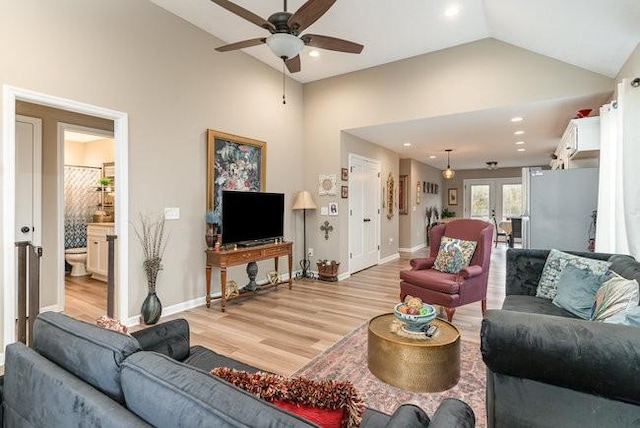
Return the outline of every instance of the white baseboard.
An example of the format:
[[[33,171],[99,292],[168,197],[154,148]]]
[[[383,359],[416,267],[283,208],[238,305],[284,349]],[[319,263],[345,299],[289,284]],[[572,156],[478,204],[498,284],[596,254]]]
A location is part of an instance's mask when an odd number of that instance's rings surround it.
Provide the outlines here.
[[[400,254],[398,253],[396,253],[379,260],[381,261],[377,264],[382,264],[390,262],[396,260],[400,258]]]
[[[339,274],[337,280],[338,278],[338,281],[346,280],[346,279],[350,278],[351,275],[350,272],[344,272],[346,273]]]
[[[427,246],[425,245],[427,244],[423,243],[411,248],[399,248],[398,251],[401,252],[414,252],[423,248]]]
[[[61,304],[55,304],[53,305],[48,306],[40,308],[40,312],[61,312],[64,310]]]
[[[5,362],[4,352],[0,353],[0,366],[4,366]]]

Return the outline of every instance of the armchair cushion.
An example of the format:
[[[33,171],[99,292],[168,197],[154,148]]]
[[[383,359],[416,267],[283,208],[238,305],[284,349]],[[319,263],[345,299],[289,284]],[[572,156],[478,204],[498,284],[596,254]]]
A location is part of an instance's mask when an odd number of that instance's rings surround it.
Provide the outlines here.
[[[460,285],[457,281],[458,274],[445,273],[432,269],[425,270],[411,270],[401,271],[400,276],[402,280],[413,285],[436,291],[437,292],[449,294],[455,294],[459,292]]]
[[[476,248],[477,242],[447,237],[446,236],[441,239],[438,253],[434,263],[433,268],[442,272],[451,273],[457,273],[462,269],[468,266]]]

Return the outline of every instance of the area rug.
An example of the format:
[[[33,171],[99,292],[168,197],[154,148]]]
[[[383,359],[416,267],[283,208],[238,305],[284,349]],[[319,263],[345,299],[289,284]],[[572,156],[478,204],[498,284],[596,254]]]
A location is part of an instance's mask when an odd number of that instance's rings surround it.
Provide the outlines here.
[[[303,376],[314,379],[350,380],[360,393],[364,402],[369,407],[390,414],[402,403],[412,403],[420,406],[431,416],[440,402],[447,397],[457,398],[464,401],[472,407],[476,417],[476,427],[486,427],[485,396],[486,368],[481,358],[479,345],[465,341],[461,341],[461,377],[457,385],[449,390],[437,393],[410,392],[387,384],[377,378],[367,368],[367,322],[328,349],[294,374],[293,376]]]

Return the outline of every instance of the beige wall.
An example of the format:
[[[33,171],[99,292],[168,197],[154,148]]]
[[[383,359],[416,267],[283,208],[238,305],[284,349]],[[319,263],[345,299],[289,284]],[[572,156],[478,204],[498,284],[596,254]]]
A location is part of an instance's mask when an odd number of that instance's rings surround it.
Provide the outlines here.
[[[109,138],[98,140],[90,142],[84,144],[84,152],[83,163],[82,165],[98,167],[102,168],[104,162],[114,162],[114,140]]]
[[[490,38],[465,45],[304,85],[304,182],[308,188],[316,184],[318,174],[339,170],[341,163],[341,131],[364,126],[523,104],[548,99],[606,92],[612,90],[614,80]],[[347,261],[348,251],[341,238],[332,241],[331,254],[340,254],[340,261]],[[348,233],[342,227],[336,234]]]
[[[213,49],[222,42],[149,2],[142,0],[62,0],[54,2],[25,0],[18,2],[0,2],[0,83],[125,112],[129,115],[129,166],[130,180],[128,194],[132,220],[141,212],[161,212],[164,207],[180,207],[181,220],[169,221],[170,241],[158,282],[158,293],[165,307],[203,297],[205,289],[204,248],[206,193],[206,129],[211,128],[268,142],[266,190],[285,193],[287,206],[291,206],[293,193],[302,187],[303,107],[302,86],[291,79],[287,81],[287,105],[282,105],[282,74],[240,52],[218,53]],[[129,316],[136,315],[146,294],[146,282],[141,265],[141,250],[130,234]],[[301,240],[293,226],[292,213],[288,209],[285,215],[285,234],[288,239]],[[231,278],[242,284],[248,282],[243,267],[231,268]],[[44,206],[52,206],[55,202],[45,195]],[[83,66],[79,67],[70,58],[81,59]],[[53,176],[58,172],[46,170],[46,174]]]
[[[623,78],[627,78],[632,80],[636,78],[640,78],[640,44],[639,42],[635,49],[626,61],[625,63],[616,77],[616,82],[620,82]]]

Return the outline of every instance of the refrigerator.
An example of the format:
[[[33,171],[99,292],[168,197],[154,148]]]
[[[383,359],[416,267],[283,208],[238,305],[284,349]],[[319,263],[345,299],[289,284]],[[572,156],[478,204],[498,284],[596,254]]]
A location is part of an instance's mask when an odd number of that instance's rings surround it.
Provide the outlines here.
[[[592,226],[597,208],[598,190],[598,168],[581,168],[561,170],[543,170],[539,168],[523,168],[522,173],[523,208],[522,219],[522,248],[541,249],[554,249],[569,251],[588,251],[590,232],[594,233]]]

